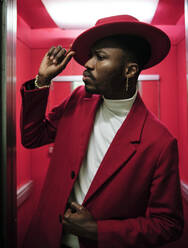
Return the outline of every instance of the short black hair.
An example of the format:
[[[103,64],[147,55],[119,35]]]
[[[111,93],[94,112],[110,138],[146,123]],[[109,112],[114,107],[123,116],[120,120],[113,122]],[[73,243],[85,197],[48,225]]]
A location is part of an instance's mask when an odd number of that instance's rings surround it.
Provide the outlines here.
[[[151,55],[151,50],[149,42],[143,38],[139,36],[133,35],[125,35],[120,34],[107,37],[107,38],[114,40],[126,53],[126,58],[128,61],[137,63],[140,71],[142,70],[144,65],[147,64],[148,61]]]

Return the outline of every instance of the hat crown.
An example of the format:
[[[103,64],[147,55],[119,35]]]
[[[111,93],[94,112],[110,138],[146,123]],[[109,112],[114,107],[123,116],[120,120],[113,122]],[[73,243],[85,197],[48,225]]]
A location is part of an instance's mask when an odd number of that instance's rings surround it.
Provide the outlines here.
[[[112,16],[99,19],[94,26],[85,31],[78,36],[74,42],[72,46],[72,50],[76,52],[74,56],[75,60],[81,65],[85,65],[86,61],[90,58],[90,52],[93,45],[98,41],[110,36],[115,35],[120,35],[118,34],[126,35],[139,36],[148,42],[150,46],[151,55],[147,63],[143,67],[144,70],[157,64],[165,58],[169,51],[170,47],[170,41],[167,35],[163,31],[156,27],[146,23],[140,21],[132,16],[128,15],[119,15],[117,16]]]
[[[128,15],[119,15],[115,16],[112,16],[99,19],[96,23],[95,26],[107,24],[110,23],[123,22],[127,23],[125,22],[139,22],[139,20],[132,16]]]

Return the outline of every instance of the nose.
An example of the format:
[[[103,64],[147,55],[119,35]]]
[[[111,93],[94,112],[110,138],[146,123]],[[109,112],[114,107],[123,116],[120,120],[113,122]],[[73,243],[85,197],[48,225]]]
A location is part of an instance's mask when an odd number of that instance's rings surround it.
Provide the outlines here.
[[[93,70],[91,69],[94,69],[95,63],[94,57],[93,56],[89,58],[86,62],[84,66],[85,66],[85,68]]]

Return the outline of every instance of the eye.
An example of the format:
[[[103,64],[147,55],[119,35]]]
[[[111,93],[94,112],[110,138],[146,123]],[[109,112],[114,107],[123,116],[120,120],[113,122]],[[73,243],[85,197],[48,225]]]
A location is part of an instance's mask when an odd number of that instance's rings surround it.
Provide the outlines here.
[[[97,53],[96,54],[97,59],[101,61],[105,59],[105,56],[103,54]]]

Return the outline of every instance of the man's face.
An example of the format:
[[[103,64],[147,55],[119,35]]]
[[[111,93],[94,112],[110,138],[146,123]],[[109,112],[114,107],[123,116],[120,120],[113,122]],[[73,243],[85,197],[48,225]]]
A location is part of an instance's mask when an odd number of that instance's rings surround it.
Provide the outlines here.
[[[83,74],[83,80],[85,84],[86,91],[95,94],[100,94],[105,96],[106,98],[113,99],[119,98],[124,90],[125,86],[125,69],[126,65],[125,60],[125,51],[119,46],[118,46],[114,40],[104,39],[104,40],[97,42],[92,49],[90,59],[86,62],[85,67],[86,69]]]

